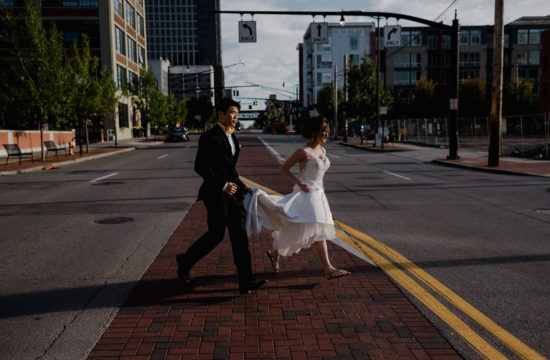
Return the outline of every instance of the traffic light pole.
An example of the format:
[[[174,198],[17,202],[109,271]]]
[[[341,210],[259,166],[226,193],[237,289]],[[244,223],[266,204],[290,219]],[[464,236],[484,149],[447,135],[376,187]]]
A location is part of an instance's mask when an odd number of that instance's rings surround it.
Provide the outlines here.
[[[449,141],[449,155],[446,157],[451,160],[455,160],[459,158],[457,153],[458,151],[458,95],[459,63],[459,23],[455,12],[455,18],[452,23],[451,42],[451,71],[452,73],[450,79],[450,101],[449,105],[450,109],[448,129]]]

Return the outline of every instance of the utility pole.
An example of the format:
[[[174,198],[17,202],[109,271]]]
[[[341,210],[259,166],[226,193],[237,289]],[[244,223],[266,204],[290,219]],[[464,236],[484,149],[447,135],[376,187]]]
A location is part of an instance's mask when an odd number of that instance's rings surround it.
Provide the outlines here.
[[[504,37],[503,14],[503,0],[495,0],[495,13],[493,53],[493,73],[491,99],[490,128],[488,166],[499,166],[501,126],[502,110],[502,93],[503,71],[503,49]]]
[[[347,69],[348,65],[347,64],[348,58],[348,54],[344,54],[343,62],[344,84],[344,107],[342,111],[344,124],[344,129],[343,140],[345,143],[348,142],[348,122],[346,116],[345,111],[348,101],[348,90]]]
[[[334,83],[333,96],[334,117],[334,140],[337,140],[338,136],[338,122],[337,118],[338,108],[338,94],[337,73],[337,65],[334,65],[334,80],[333,85]]]

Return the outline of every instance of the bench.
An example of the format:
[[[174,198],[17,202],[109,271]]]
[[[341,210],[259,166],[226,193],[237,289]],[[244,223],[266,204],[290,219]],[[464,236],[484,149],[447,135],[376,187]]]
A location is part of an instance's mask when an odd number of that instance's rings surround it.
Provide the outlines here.
[[[65,151],[65,154],[67,154],[67,148],[63,145],[56,145],[54,141],[44,141],[44,145],[46,146],[47,151],[46,156],[50,151],[55,152],[56,156],[57,158],[58,156],[58,151],[63,150]]]
[[[34,161],[33,157],[33,153],[31,149],[31,151],[23,151],[19,148],[18,144],[3,144],[3,145],[7,152],[8,157],[7,155],[6,164],[7,164],[10,157],[18,157],[19,159],[19,164],[21,164],[21,161],[23,157],[29,157],[30,155],[32,163]]]

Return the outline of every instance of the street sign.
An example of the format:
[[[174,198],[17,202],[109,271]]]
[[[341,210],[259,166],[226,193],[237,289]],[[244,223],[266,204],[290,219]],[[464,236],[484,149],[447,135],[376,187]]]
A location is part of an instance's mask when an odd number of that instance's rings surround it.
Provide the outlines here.
[[[324,22],[326,23],[311,23],[310,26],[311,39],[311,43],[320,44],[324,44],[328,43],[328,23]]]
[[[387,115],[387,107],[380,107],[380,112],[379,110],[380,115]]]
[[[450,110],[458,110],[458,99],[456,98],[451,98],[450,101]]]
[[[255,43],[256,41],[256,22],[254,21],[239,21],[239,43]]]
[[[397,46],[401,46],[401,26],[397,25],[393,26],[385,26],[384,29],[384,46],[386,47]]]

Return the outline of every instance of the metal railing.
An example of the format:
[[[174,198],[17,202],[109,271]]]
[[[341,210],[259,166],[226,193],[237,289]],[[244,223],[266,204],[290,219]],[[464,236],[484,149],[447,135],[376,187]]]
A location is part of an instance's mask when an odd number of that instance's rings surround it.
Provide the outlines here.
[[[532,157],[549,159],[550,145],[550,113],[539,113],[522,115],[506,116],[502,118],[501,154],[508,156]],[[384,134],[388,135],[390,141],[418,144],[426,146],[449,147],[448,118],[441,117],[439,118],[417,118],[383,119],[381,126],[385,127]],[[458,133],[459,147],[472,149],[476,151],[487,151],[489,143],[489,117],[463,117],[458,119]]]

